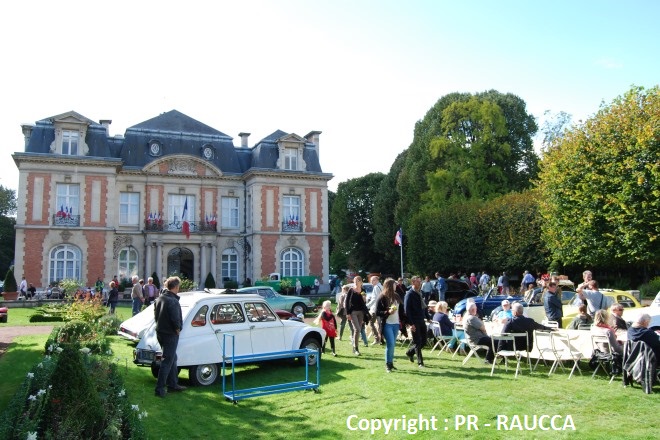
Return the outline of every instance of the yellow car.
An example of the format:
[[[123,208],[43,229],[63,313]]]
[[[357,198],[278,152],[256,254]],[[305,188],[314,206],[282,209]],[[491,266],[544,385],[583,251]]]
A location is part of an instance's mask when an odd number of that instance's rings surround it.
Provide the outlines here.
[[[642,306],[636,298],[629,292],[620,290],[606,289],[600,289],[598,290],[606,296],[603,302],[603,308],[608,309],[613,303],[620,303],[626,309],[642,308]],[[578,315],[578,307],[581,301],[576,293],[572,299],[567,304],[563,305],[563,318],[562,323],[564,328],[568,327],[574,317]],[[545,310],[542,303],[530,306],[525,309],[525,315],[533,319],[539,323],[546,319]]]

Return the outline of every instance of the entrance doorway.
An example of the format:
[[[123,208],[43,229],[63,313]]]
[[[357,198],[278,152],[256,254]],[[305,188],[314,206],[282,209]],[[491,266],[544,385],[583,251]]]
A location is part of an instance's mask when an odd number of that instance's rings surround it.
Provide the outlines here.
[[[168,253],[167,262],[167,272],[168,276],[174,273],[180,274],[190,280],[194,280],[194,257],[192,251],[186,248],[174,248]]]

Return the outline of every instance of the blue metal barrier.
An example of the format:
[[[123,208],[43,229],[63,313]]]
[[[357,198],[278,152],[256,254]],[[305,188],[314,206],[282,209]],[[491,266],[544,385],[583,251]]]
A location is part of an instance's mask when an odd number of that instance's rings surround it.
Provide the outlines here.
[[[223,338],[222,391],[225,398],[235,404],[241,399],[301,390],[307,390],[311,389],[317,392],[320,384],[320,351],[309,349],[299,349],[286,351],[244,355],[235,355],[234,342],[234,334],[224,333]],[[305,378],[304,380],[257,387],[242,389],[236,389],[235,365],[246,363],[250,363],[281,359],[296,358],[305,357]],[[308,360],[310,355],[317,355],[316,370],[316,382],[310,382]],[[230,388],[227,387],[227,364],[231,364],[231,383]],[[227,339],[231,337],[231,355],[227,355]]]

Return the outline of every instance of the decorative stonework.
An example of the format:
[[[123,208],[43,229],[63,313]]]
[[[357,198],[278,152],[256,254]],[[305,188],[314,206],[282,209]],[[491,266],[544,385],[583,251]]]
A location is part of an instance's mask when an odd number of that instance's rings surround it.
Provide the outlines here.
[[[69,231],[65,230],[60,233],[61,238],[63,242],[68,242],[70,239],[72,235],[73,234]]]
[[[292,236],[287,239],[287,240],[290,245],[291,246],[295,246],[297,242],[297,238],[294,236]]]
[[[128,235],[118,235],[114,237],[113,246],[113,255],[116,260],[119,255],[120,250],[132,244],[132,237]]]
[[[168,174],[185,175],[196,175],[196,162],[189,159],[181,158],[176,158],[169,161],[168,168]]]

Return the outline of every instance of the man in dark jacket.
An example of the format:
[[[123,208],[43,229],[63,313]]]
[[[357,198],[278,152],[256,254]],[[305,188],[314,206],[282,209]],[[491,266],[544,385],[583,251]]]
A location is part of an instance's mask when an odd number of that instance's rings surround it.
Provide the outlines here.
[[[427,308],[424,302],[421,289],[421,280],[419,276],[414,276],[411,278],[412,286],[405,295],[404,302],[404,308],[407,322],[411,327],[413,343],[406,353],[410,361],[414,363],[414,354],[417,353],[417,361],[420,368],[424,367],[422,352],[422,347],[426,344],[427,330],[425,320],[427,317]]]
[[[517,351],[531,351],[533,348],[533,334],[534,330],[538,330],[551,331],[552,329],[536,322],[532,319],[523,315],[524,309],[523,305],[518,302],[514,302],[512,308],[513,318],[506,324],[502,330],[502,333],[527,333],[527,338],[521,337],[515,337],[515,346]],[[508,340],[503,342],[509,342],[509,344],[505,344],[501,343],[497,350],[505,349],[509,350],[513,349]]]
[[[642,341],[646,342],[656,355],[656,360],[660,359],[660,336],[654,331],[648,328],[651,321],[651,316],[648,314],[641,314],[628,330],[628,341]]]
[[[543,300],[546,316],[549,321],[555,321],[558,323],[558,327],[562,329],[563,308],[561,300],[556,293],[557,287],[557,283],[551,280],[548,284],[547,290],[544,295]]]
[[[164,283],[165,289],[155,302],[154,314],[156,325],[157,339],[162,349],[163,357],[159,370],[157,383],[155,393],[156,397],[166,397],[165,388],[166,384],[169,391],[182,391],[186,388],[178,384],[178,376],[177,357],[176,353],[180,332],[182,328],[182,314],[178,296],[181,280],[177,277],[170,277]]]

